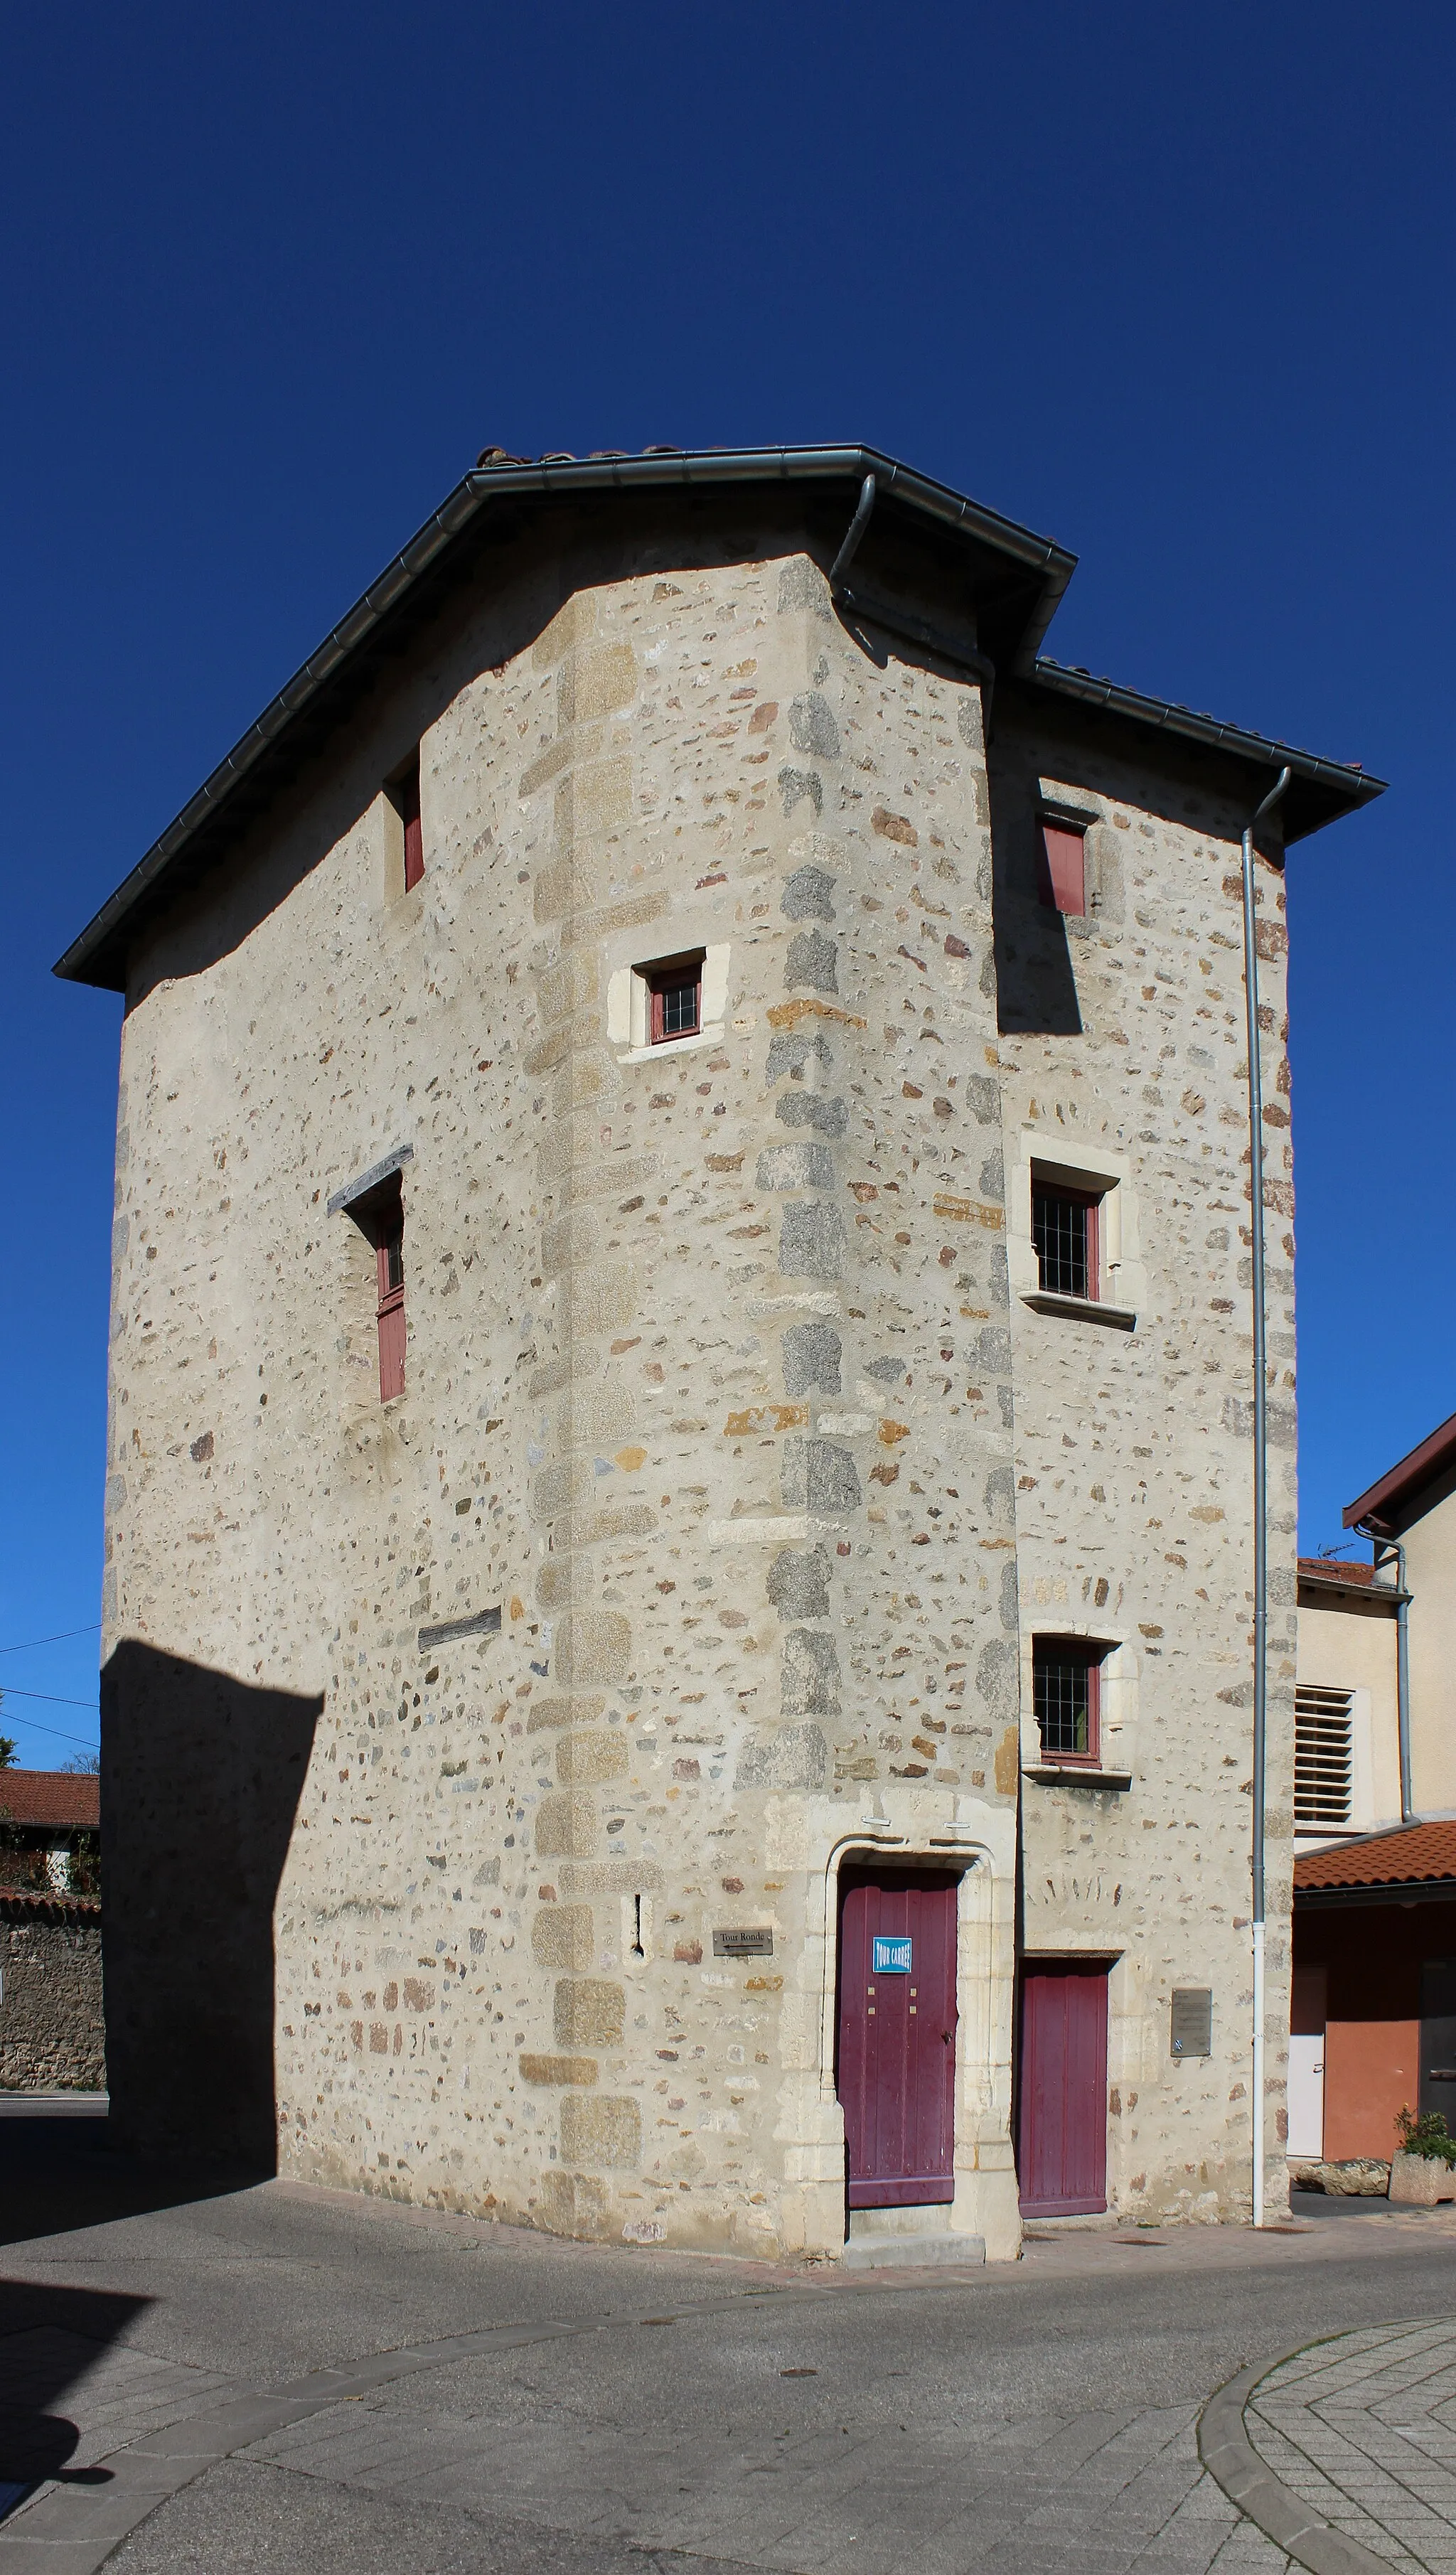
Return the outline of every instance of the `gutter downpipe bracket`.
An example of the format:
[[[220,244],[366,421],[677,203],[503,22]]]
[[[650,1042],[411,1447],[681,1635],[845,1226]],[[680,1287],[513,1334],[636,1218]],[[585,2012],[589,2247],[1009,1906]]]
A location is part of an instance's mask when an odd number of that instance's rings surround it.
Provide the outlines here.
[[[1249,1103],[1253,1352],[1253,1589],[1254,1593],[1251,1920],[1253,1960],[1252,2037],[1252,2223],[1256,2230],[1264,2226],[1265,2068],[1265,1806],[1268,1599],[1266,1294],[1263,1200],[1264,1158],[1253,863],[1254,833],[1288,790],[1292,770],[1286,765],[1242,832],[1241,859]]]

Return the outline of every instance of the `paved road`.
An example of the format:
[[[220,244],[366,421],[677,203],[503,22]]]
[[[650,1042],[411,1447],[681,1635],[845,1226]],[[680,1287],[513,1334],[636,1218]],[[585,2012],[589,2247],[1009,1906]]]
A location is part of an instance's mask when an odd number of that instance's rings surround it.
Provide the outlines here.
[[[865,2575],[1064,2575],[1069,2562],[1093,2575],[1280,2575],[1289,2562],[1200,2470],[1194,2428],[1204,2399],[1234,2372],[1329,2336],[1446,2317],[1456,2290],[1456,2216],[1448,2211],[1325,2216],[1306,2231],[1257,2239],[1238,2229],[1034,2242],[1022,2264],[927,2279],[748,2264],[632,2248],[577,2246],[461,2218],[276,2184],[156,2182],[107,2154],[101,2122],[10,2121],[0,2136],[0,2218],[9,2247],[0,2286],[0,2482],[44,2481],[0,2528],[0,2575],[22,2564],[77,2575],[106,2559],[116,2575],[237,2574],[300,2565],[319,2575],[732,2575],[732,2569],[865,2569]],[[1291,2438],[1277,2411],[1257,2439]]]

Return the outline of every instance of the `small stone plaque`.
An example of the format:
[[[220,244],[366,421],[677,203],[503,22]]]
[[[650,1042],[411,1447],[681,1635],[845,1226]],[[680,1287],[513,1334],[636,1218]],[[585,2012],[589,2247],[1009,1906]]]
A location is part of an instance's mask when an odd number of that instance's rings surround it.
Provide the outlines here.
[[[772,1928],[762,1927],[731,1928],[715,1929],[713,1936],[713,1952],[716,1957],[736,1958],[770,1957],[773,1952]]]
[[[1171,1996],[1170,2052],[1174,2057],[1211,2056],[1211,2030],[1212,1996],[1211,1989],[1175,1989]]]

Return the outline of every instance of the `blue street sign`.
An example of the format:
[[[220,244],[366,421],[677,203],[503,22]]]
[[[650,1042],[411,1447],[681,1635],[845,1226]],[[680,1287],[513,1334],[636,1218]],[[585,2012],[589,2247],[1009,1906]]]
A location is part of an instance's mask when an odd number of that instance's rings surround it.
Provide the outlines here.
[[[872,1972],[875,1976],[886,1974],[907,1974],[911,1972],[912,1942],[910,1936],[895,1936],[875,1935],[872,1941]]]

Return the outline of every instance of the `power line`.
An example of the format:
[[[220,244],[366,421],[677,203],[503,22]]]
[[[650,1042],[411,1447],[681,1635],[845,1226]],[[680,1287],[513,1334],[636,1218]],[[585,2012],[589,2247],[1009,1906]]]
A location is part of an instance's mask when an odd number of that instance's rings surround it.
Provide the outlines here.
[[[97,1747],[86,1739],[75,1737],[64,1731],[47,1726],[37,1720],[23,1719],[29,1730],[44,1732],[58,1739],[73,1743],[89,1751],[94,1751]],[[4,1772],[0,1769],[0,1804],[3,1804],[3,1784]]]
[[[99,1632],[101,1622],[94,1622],[90,1625],[73,1631],[62,1631],[57,1635],[2,1647],[0,1653],[7,1654],[30,1649],[53,1642],[68,1640],[77,1636]]]
[[[0,1687],[0,1700],[13,1696],[35,1699],[45,1703],[60,1704],[82,1708],[93,1714],[99,1714],[99,1708],[93,1703],[59,1695],[26,1690],[7,1683]]]

